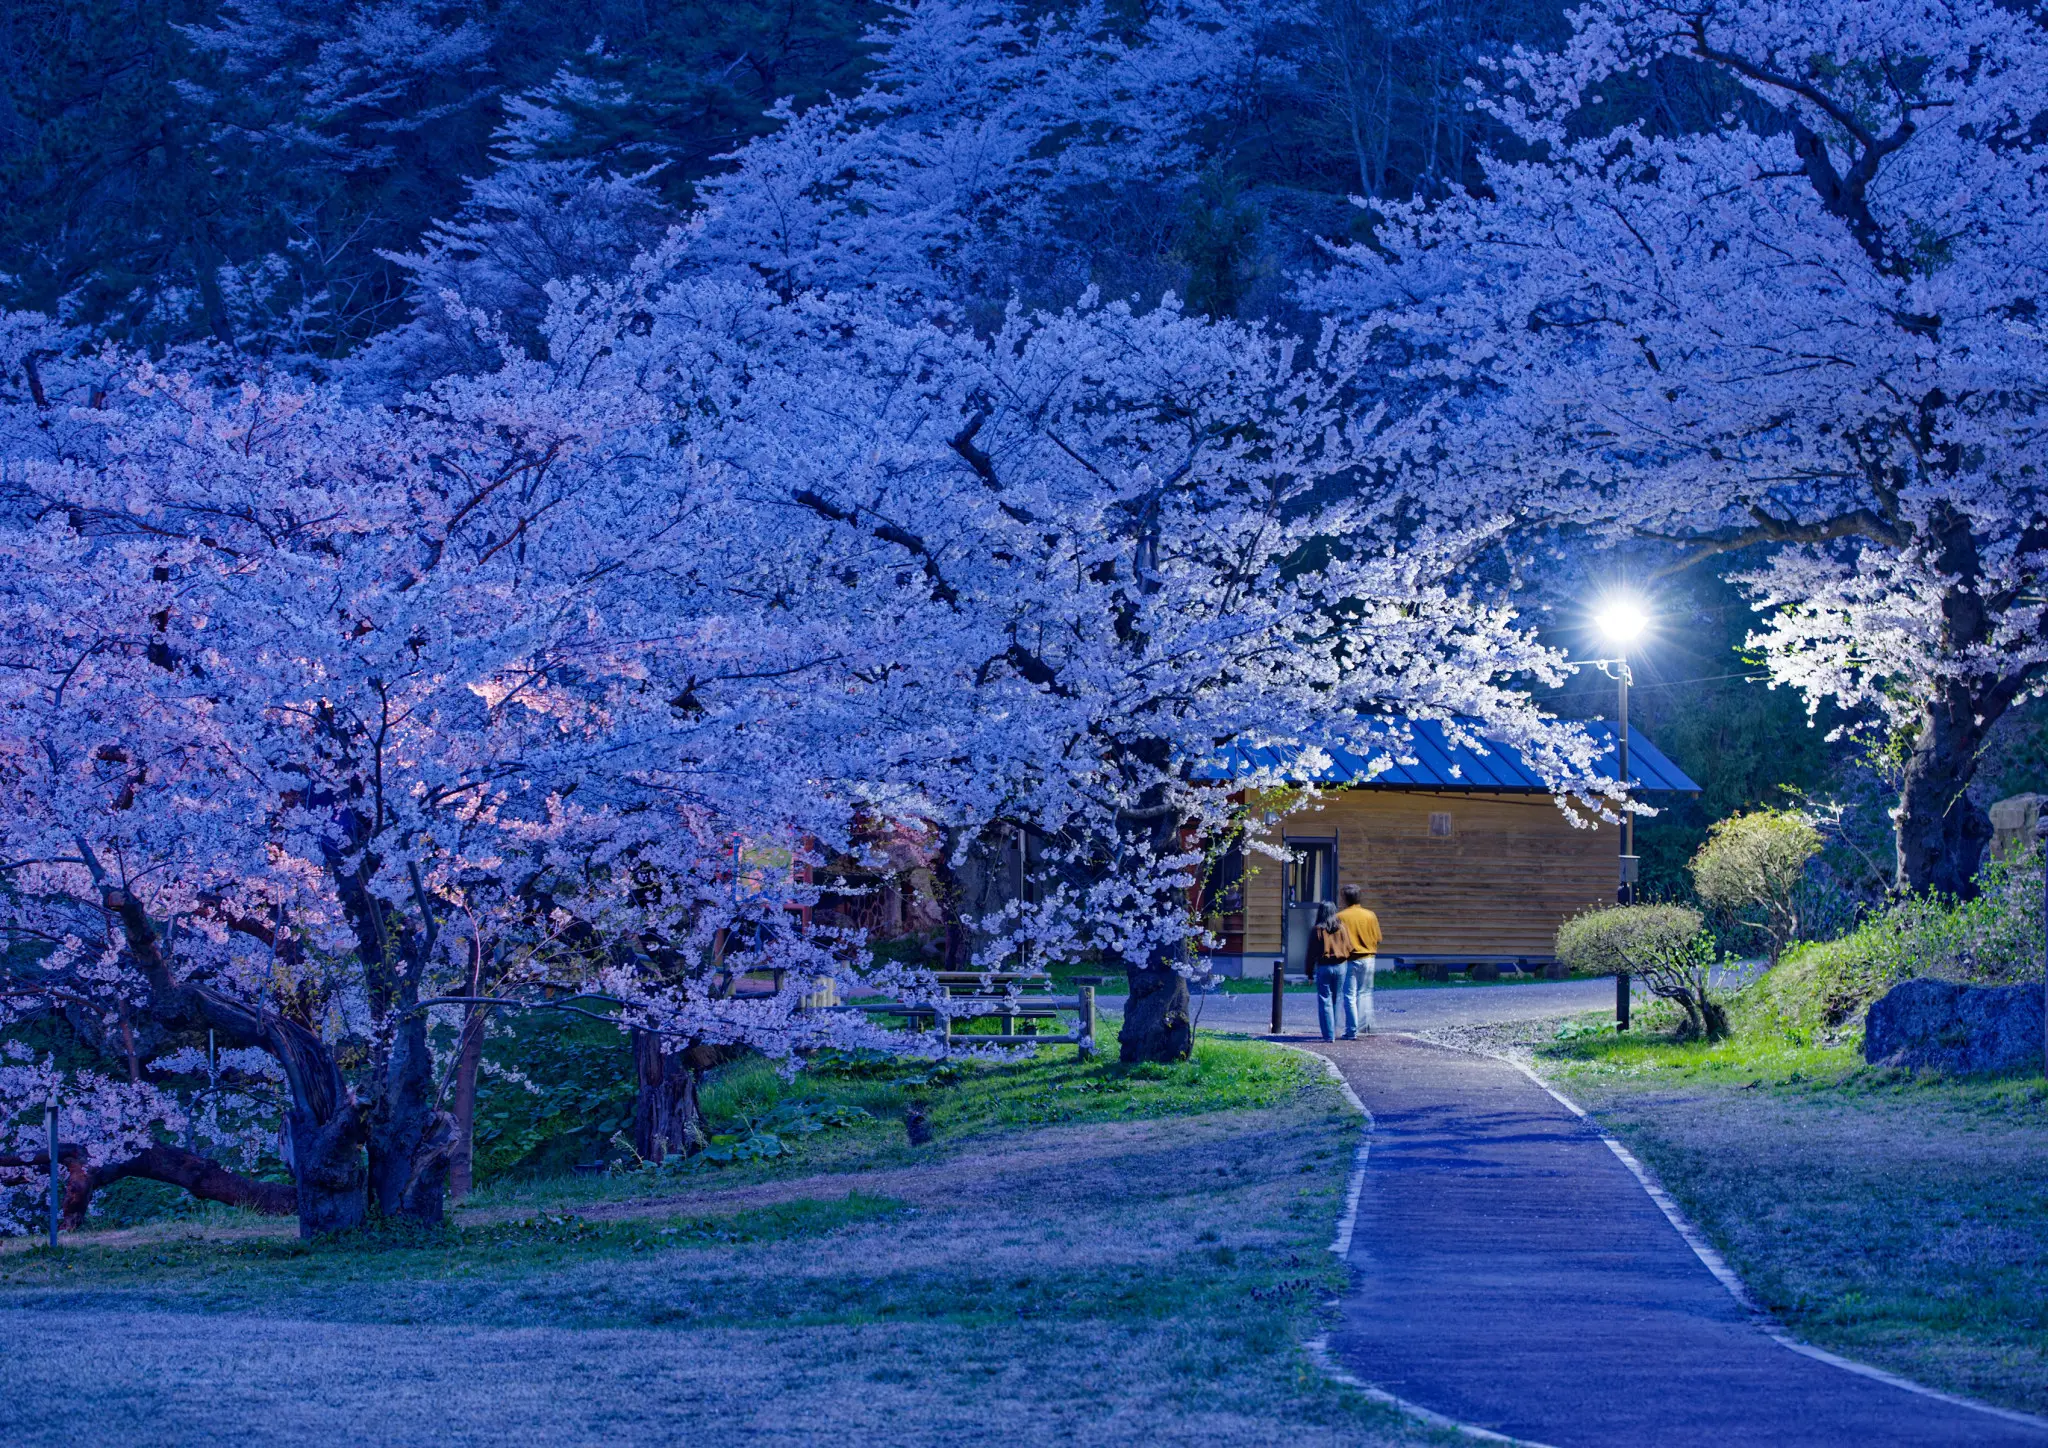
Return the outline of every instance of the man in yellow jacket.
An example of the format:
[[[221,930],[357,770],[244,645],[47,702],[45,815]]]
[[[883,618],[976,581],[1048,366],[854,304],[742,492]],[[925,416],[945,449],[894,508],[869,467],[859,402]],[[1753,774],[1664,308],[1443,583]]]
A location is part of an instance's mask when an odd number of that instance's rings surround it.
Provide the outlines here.
[[[1349,947],[1343,1003],[1344,1040],[1356,1039],[1361,1024],[1369,1034],[1374,1026],[1373,987],[1377,954],[1383,937],[1377,915],[1362,905],[1362,892],[1356,884],[1346,884],[1341,891],[1343,907],[1336,915],[1335,922],[1345,934]],[[1326,1018],[1323,1023],[1325,1037],[1329,1035],[1331,1022]]]

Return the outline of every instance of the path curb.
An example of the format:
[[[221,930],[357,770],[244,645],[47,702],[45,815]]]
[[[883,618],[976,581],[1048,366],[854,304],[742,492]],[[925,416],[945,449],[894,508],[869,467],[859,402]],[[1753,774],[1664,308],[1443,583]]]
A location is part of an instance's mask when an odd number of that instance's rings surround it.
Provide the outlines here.
[[[1527,1064],[1506,1054],[1444,1043],[1402,1031],[1423,1044],[1490,1058],[1510,1065],[1584,1123],[1637,1180],[1640,1186],[1709,1272],[1751,1317],[1754,1325],[1783,1348],[1842,1370],[1919,1396],[2048,1432],[2048,1419],[1935,1389],[1888,1371],[1834,1353],[1802,1341],[1753,1297],[1729,1264],[1657,1180],[1653,1172],[1577,1103],[1546,1081]]]

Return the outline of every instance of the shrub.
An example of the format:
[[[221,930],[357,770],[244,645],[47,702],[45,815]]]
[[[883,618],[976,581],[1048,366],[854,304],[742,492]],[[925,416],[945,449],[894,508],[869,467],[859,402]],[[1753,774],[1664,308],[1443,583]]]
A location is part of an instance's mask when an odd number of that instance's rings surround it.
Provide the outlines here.
[[[1821,835],[1810,820],[1794,811],[1765,811],[1739,815],[1717,822],[1689,865],[1699,899],[1737,924],[1763,935],[1770,962],[1775,966],[1787,945],[1799,936],[1801,926],[1800,889],[1809,861],[1822,850]]]
[[[1736,1004],[1745,1030],[1766,1029],[1797,1045],[1831,1047],[1853,1044],[1860,1035],[1866,1008],[1898,982],[1915,974],[1910,935],[1894,914],[1873,915],[1850,934],[1831,941],[1806,943],[1792,948],[1777,966],[1744,989]]]
[[[1803,945],[1789,951],[1780,964],[1743,993],[1743,1015],[1799,1044],[1833,1046],[1854,1043],[1869,1005],[1900,981],[1924,975],[1989,986],[2041,978],[2043,949],[2041,856],[2037,851],[1986,865],[1978,877],[1979,895],[1964,903],[1938,896],[1911,897],[1870,916],[1840,939]]]
[[[1918,907],[1913,924],[1916,948],[1925,962],[1919,972],[1971,983],[1995,985],[2042,978],[2044,945],[2042,855],[2038,848],[1986,864],[1977,876],[1978,896],[1963,903],[1934,898],[1910,903]]]
[[[1570,970],[1588,972],[1630,972],[1655,996],[1675,1003],[1683,1013],[1682,1035],[1716,1039],[1728,1034],[1726,1011],[1710,997],[1710,972],[1716,955],[1698,912],[1682,906],[1658,905],[1594,907],[1567,920],[1557,934],[1553,952]]]

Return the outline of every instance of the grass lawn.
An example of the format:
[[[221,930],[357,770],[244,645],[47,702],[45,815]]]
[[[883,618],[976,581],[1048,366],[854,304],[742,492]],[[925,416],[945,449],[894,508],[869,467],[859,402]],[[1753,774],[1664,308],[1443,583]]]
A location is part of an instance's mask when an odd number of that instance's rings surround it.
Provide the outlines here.
[[[1942,1388],[2033,1412],[2048,1412],[2048,1085],[2033,1079],[1942,1080],[1865,1067],[1852,1049],[1799,1046],[1745,1025],[1738,1012],[1736,1038],[1716,1045],[1676,1043],[1642,1030],[1618,1037],[1607,1022],[1587,1017],[1578,1035],[1533,1045],[1537,1069],[1570,1092],[1654,1169],[1765,1304],[1803,1338]]]
[[[289,1224],[214,1209],[172,1222],[81,1233],[57,1255],[18,1242],[0,1254],[0,1443],[213,1443],[546,1444],[615,1441],[868,1444],[1014,1443],[1395,1444],[1431,1439],[1316,1372],[1299,1349],[1343,1275],[1327,1249],[1359,1123],[1310,1061],[1272,1047],[1204,1038],[1189,1065],[1124,1069],[1049,1050],[1040,1060],[935,1073],[895,1063],[784,1083],[759,1063],[730,1068],[706,1091],[709,1114],[755,1153],[772,1134],[779,1154],[716,1166],[502,1182],[474,1195],[445,1232],[304,1247]],[[910,1148],[899,1117],[910,1099],[929,1102],[937,1143]]]

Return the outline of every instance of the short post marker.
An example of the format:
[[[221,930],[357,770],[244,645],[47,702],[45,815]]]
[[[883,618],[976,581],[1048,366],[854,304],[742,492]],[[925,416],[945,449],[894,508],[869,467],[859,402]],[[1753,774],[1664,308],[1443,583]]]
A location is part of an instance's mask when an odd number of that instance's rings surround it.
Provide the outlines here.
[[[53,1093],[48,1102],[49,1216],[48,1235],[50,1248],[54,1251],[59,1248],[59,1231],[61,1218],[62,1198],[59,1157],[59,1098]]]
[[[1631,978],[1629,971],[1621,970],[1616,974],[1616,1031],[1625,1032],[1630,1029]]]
[[[1284,964],[1276,963],[1272,970],[1271,997],[1271,1034],[1277,1035],[1283,1033],[1284,989]]]

